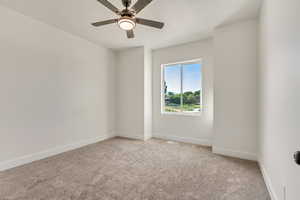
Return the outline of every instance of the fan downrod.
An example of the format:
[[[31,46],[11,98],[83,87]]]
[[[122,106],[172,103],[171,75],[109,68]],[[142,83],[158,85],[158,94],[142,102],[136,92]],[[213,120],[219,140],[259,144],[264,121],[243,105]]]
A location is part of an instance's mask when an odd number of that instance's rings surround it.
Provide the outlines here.
[[[132,0],[122,0],[122,2],[123,6],[127,8],[130,7],[130,6],[132,2]]]

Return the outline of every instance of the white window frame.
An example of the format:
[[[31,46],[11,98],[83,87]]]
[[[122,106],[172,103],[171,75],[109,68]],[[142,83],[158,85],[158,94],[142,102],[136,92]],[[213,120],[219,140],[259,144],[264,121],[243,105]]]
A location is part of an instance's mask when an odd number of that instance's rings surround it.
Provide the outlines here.
[[[199,58],[197,59],[196,59],[185,61],[171,63],[165,64],[161,64],[161,92],[160,90],[161,96],[161,114],[164,115],[174,115],[193,116],[199,116],[202,114],[203,108],[203,94],[204,96],[203,89],[203,59]],[[191,63],[197,64],[201,64],[201,76],[202,74],[201,81],[201,87],[202,85],[201,92],[200,100],[201,104],[201,110],[198,112],[166,112],[164,108],[165,108],[165,94],[164,89],[165,91],[164,84],[165,79],[164,72],[164,68],[168,66],[174,65],[193,64]],[[181,69],[181,93],[183,92],[182,89],[182,66]],[[181,102],[182,104],[182,99]]]

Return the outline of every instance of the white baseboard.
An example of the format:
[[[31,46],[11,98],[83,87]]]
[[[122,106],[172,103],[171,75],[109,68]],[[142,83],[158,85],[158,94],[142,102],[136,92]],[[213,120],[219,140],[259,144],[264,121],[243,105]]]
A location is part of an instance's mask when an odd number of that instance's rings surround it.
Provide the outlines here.
[[[145,142],[146,141],[152,138],[152,135],[145,135],[144,138]]]
[[[20,157],[10,160],[2,162],[0,162],[0,171],[3,171],[9,169],[26,164],[52,156],[68,151],[82,147],[91,144],[108,139],[114,137],[114,135],[103,135],[105,136],[100,136],[96,138],[93,138],[81,141],[71,144],[69,144],[52,148],[44,151]]]
[[[246,152],[237,151],[229,149],[226,149],[218,147],[213,146],[213,153],[227,156],[232,157],[234,157],[248,160],[257,161],[257,155],[252,153]]]
[[[279,199],[276,194],[270,178],[264,166],[259,162],[259,166],[261,170],[263,177],[264,180],[266,185],[271,198],[271,200],[279,200]]]
[[[145,141],[146,140],[143,134],[139,135],[135,134],[129,134],[121,133],[117,133],[116,136],[121,137],[132,139],[141,140]]]
[[[153,137],[166,140],[172,140],[180,142],[195,144],[205,146],[211,146],[211,141],[207,139],[191,138],[186,137],[182,137],[171,135],[159,134],[155,133],[154,135],[153,133]]]

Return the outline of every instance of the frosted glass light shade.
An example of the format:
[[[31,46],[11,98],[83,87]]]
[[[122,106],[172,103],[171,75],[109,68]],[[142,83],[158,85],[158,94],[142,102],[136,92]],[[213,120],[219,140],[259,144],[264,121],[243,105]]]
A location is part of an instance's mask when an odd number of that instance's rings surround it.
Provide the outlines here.
[[[127,30],[131,30],[135,27],[136,23],[130,18],[124,17],[122,19],[121,17],[118,21],[118,24],[120,28],[127,31]]]

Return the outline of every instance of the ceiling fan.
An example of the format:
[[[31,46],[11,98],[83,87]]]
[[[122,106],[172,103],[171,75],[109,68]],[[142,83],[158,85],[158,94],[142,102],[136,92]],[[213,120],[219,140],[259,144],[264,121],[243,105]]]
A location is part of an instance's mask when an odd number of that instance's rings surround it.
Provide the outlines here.
[[[154,0],[139,0],[130,8],[129,8],[132,2],[132,0],[122,0],[122,4],[126,7],[122,10],[120,10],[117,8],[107,0],[96,0],[100,3],[112,11],[120,17],[115,19],[111,19],[103,21],[92,23],[92,25],[97,27],[109,24],[117,23],[121,29],[125,30],[127,33],[127,37],[130,38],[134,38],[134,34],[133,29],[135,28],[136,24],[140,24],[148,26],[155,28],[162,29],[164,25],[164,23],[146,19],[136,17],[137,14],[149,4]]]

